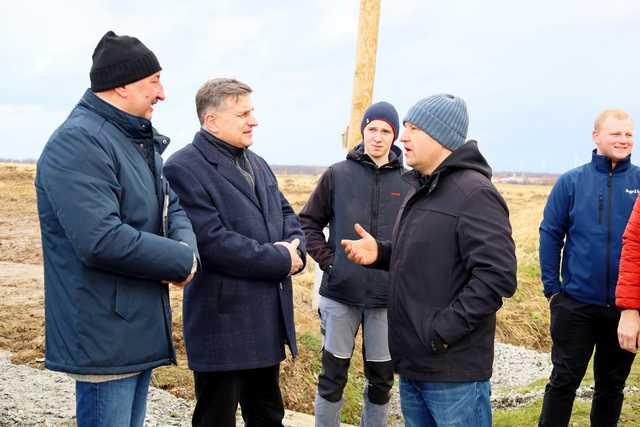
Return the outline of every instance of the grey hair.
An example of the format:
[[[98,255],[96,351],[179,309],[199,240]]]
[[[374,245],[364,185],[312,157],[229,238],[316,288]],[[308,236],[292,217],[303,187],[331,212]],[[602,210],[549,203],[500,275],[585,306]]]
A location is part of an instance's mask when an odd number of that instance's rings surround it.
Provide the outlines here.
[[[237,100],[239,96],[250,94],[252,90],[248,85],[232,78],[216,78],[206,81],[197,92],[195,98],[197,114],[201,125],[204,123],[204,119],[207,113],[211,110],[218,110],[223,104],[226,109],[226,98],[233,97]]]

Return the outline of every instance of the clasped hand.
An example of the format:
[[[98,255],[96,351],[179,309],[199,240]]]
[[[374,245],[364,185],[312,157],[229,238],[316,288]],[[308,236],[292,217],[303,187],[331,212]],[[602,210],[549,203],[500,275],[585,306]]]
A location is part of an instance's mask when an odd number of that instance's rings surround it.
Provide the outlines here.
[[[298,247],[300,243],[299,239],[295,238],[292,242],[283,241],[275,242],[274,245],[280,245],[285,247],[288,251],[290,256],[291,264],[290,271],[288,276],[292,276],[301,270],[303,266],[302,260],[298,253]]]

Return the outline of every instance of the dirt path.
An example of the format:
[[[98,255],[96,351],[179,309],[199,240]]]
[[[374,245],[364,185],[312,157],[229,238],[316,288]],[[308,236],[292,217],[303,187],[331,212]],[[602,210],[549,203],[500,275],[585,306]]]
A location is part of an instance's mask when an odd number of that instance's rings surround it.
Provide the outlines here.
[[[16,305],[29,304],[38,301],[43,304],[43,265],[13,263],[13,262],[0,262],[0,299],[0,303],[4,305]]]
[[[36,319],[34,327],[41,327],[43,311],[43,270],[41,265],[0,262],[0,336],[0,348],[7,349],[6,344],[13,343],[13,358],[8,351],[0,351],[0,427],[17,425],[32,426],[50,425],[57,426],[75,426],[74,417],[75,403],[74,382],[67,375],[41,369],[43,360],[41,356],[42,343],[26,342],[25,349],[15,348],[16,334],[28,335],[31,328],[26,319]],[[194,402],[178,398],[163,390],[151,386],[148,401],[148,410],[145,426],[189,426]],[[309,427],[314,425],[314,417],[287,410],[283,424],[288,427]]]

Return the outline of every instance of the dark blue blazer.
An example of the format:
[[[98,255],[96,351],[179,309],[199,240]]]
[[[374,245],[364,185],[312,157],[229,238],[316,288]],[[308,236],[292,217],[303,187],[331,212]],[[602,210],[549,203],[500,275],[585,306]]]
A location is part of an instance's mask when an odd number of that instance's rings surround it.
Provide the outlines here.
[[[288,344],[292,353],[297,354],[293,311],[292,282],[288,276],[291,261],[287,249],[272,243],[299,238],[304,253],[303,235],[297,216],[279,189],[274,174],[263,159],[251,151],[246,152],[255,176],[255,192],[231,160],[213,145],[211,135],[202,130],[196,134],[192,143],[174,154],[166,163],[164,172],[179,197],[181,204],[191,219],[198,242],[202,269],[185,291],[183,309],[185,341],[190,369],[197,371],[222,371],[257,368],[275,365],[285,359],[284,344]]]

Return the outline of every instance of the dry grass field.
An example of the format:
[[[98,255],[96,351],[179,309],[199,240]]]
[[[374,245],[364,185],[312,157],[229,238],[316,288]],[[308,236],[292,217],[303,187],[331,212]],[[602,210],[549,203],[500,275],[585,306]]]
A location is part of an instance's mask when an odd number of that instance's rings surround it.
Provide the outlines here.
[[[0,348],[13,351],[13,362],[42,367],[44,342],[43,331],[43,295],[41,273],[41,250],[33,184],[35,165],[0,164]],[[518,269],[518,290],[514,297],[506,301],[498,316],[497,336],[500,341],[540,350],[549,350],[548,324],[549,320],[547,303],[542,295],[538,267],[538,229],[549,186],[501,184],[499,188],[510,207],[514,239],[517,245]],[[296,360],[287,359],[283,366],[281,378],[287,408],[312,414],[316,380],[320,367],[321,339],[317,317],[311,307],[313,292],[313,269],[309,266],[306,271],[295,278],[295,307],[300,353]],[[154,372],[153,383],[179,396],[193,398],[192,376],[187,368],[182,336],[181,293],[173,288],[171,293],[174,316],[174,338],[178,348],[179,365],[158,369]],[[345,396],[346,404],[343,415],[343,421],[356,424],[359,417],[363,377],[359,344],[350,371],[351,379]],[[318,177],[306,176],[281,175],[279,179],[282,190],[297,212],[301,210]]]

